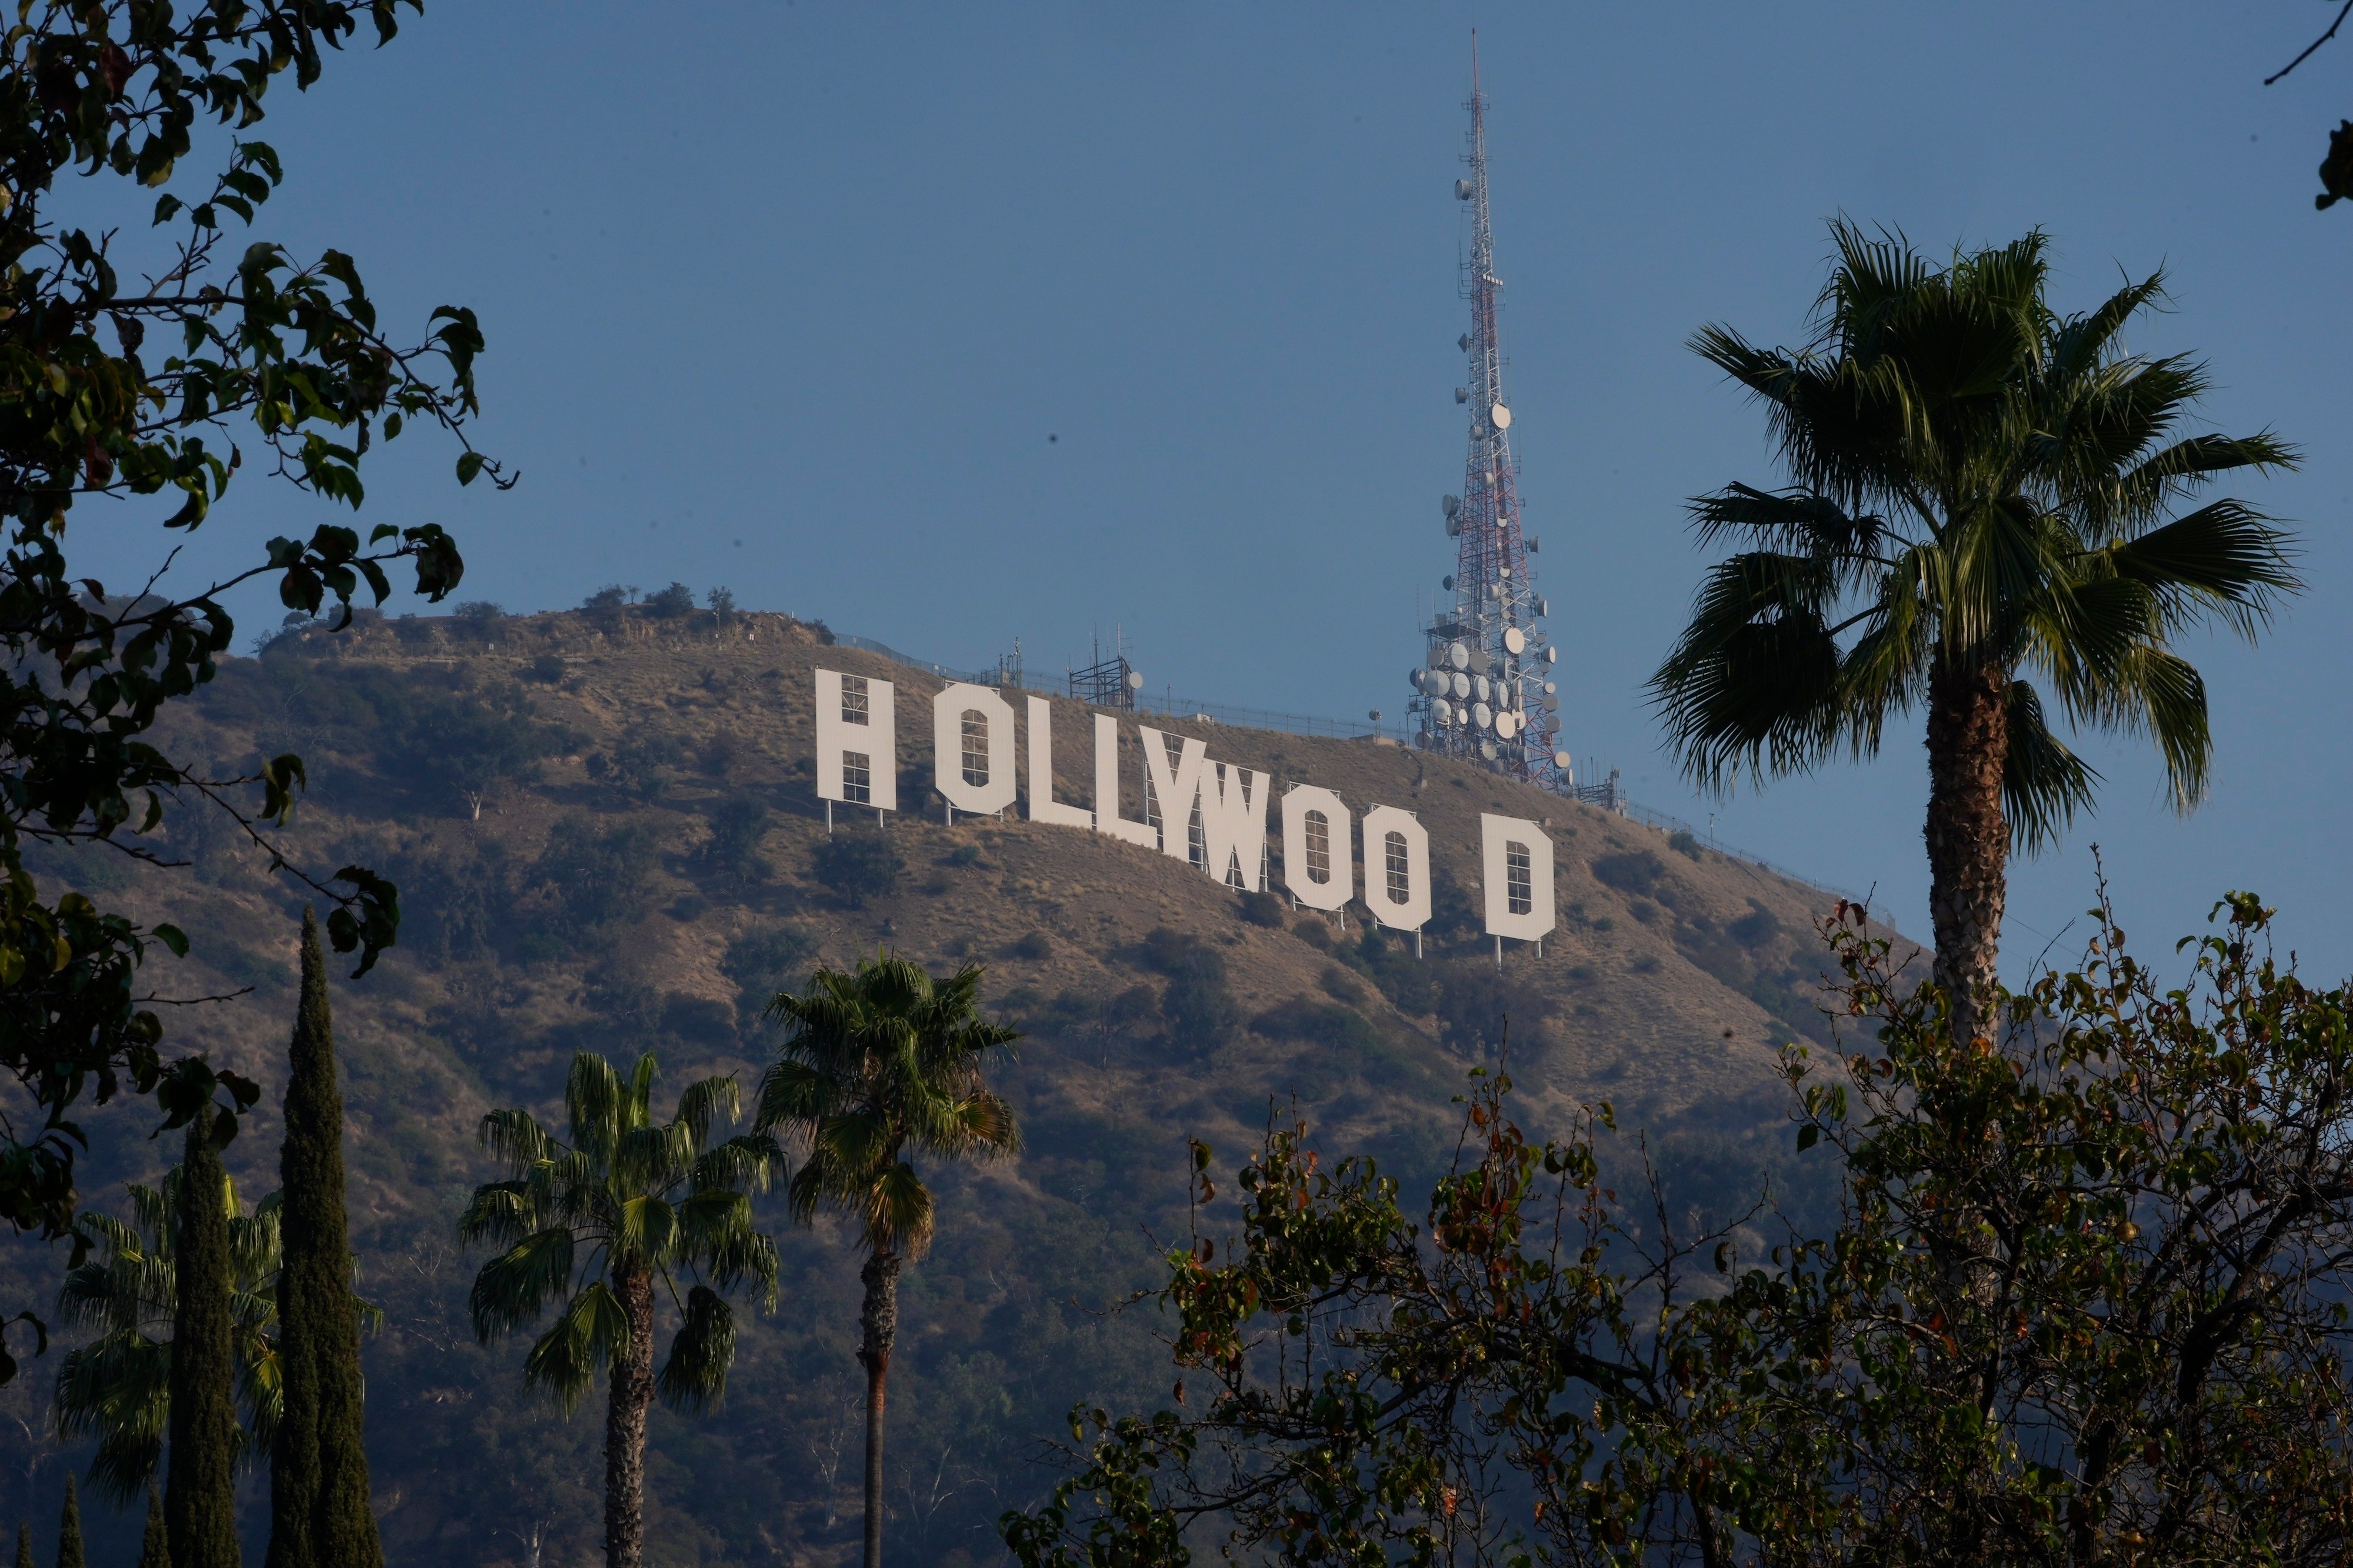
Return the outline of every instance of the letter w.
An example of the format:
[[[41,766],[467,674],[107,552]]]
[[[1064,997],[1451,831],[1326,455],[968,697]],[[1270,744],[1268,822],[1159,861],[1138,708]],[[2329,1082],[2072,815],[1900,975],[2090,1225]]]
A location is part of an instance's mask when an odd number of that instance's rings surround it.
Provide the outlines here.
[[[1202,778],[1201,799],[1208,874],[1222,884],[1237,885],[1247,890],[1261,890],[1267,816],[1269,804],[1268,775],[1220,763],[1211,763]]]

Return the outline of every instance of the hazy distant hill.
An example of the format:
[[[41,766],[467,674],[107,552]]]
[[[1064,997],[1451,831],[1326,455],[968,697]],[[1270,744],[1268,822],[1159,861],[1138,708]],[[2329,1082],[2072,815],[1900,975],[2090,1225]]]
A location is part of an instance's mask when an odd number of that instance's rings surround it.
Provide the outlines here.
[[[1166,1396],[1169,1377],[1145,1316],[1101,1310],[1155,1279],[1154,1240],[1182,1233],[1185,1136],[1207,1136],[1228,1164],[1262,1124],[1270,1096],[1296,1097],[1330,1148],[1371,1148],[1413,1184],[1444,1166],[1457,1129],[1450,1100],[1509,1013],[1513,1068],[1538,1123],[1575,1098],[1607,1097],[1649,1135],[1688,1199],[1750,1190],[1779,1139],[1770,1045],[1823,1028],[1812,1003],[1825,896],[1756,868],[1459,765],[1396,748],[1160,720],[1222,760],[1417,812],[1431,830],[1440,908],[1424,956],[1363,926],[1242,899],[1178,861],[1092,833],[985,817],[944,826],[930,779],[929,678],[776,616],[658,617],[637,609],[519,618],[401,620],[284,639],[261,658],[234,660],[180,720],[192,744],[230,765],[291,748],[306,752],[312,784],[291,838],[313,866],[361,859],[397,877],[407,912],[397,952],[337,996],[365,1289],[391,1316],[368,1350],[376,1490],[396,1564],[519,1564],[537,1524],[551,1564],[589,1561],[597,1540],[600,1415],[554,1416],[520,1394],[521,1344],[476,1349],[463,1313],[471,1265],[451,1244],[451,1223],[470,1185],[493,1174],[473,1142],[479,1114],[504,1103],[552,1113],[570,1052],[659,1050],[670,1087],[711,1069],[758,1070],[760,1002],[808,970],[889,946],[934,966],[986,963],[990,1002],[1030,1032],[1005,1085],[1023,1114],[1028,1152],[980,1173],[934,1173],[944,1199],[939,1248],[908,1277],[892,1394],[897,1561],[995,1562],[994,1516],[1048,1485],[1032,1448],[1078,1398],[1134,1405]],[[855,1259],[829,1229],[787,1236],[782,1310],[747,1331],[727,1408],[698,1422],[656,1412],[649,1475],[650,1563],[839,1563],[856,1555]],[[105,856],[44,866],[192,932],[195,952],[162,983],[183,995],[254,988],[239,1001],[176,1011],[172,1034],[278,1089],[290,1005],[297,898],[214,826],[191,812],[166,826],[197,872],[161,876]],[[812,669],[820,664],[898,683],[902,807],[884,828],[845,810],[836,840],[876,840],[903,865],[892,886],[853,908],[814,874],[827,829],[812,787]],[[1561,926],[1542,952],[1510,943],[1500,975],[1473,913],[1478,812],[1546,818],[1558,850]],[[86,1201],[102,1207],[159,1159],[142,1111],[97,1114]],[[49,1520],[60,1474],[0,1421],[7,1518],[36,1490]],[[1061,799],[1086,800],[1084,709],[1056,701]],[[251,1194],[275,1185],[276,1122],[265,1112],[230,1152]],[[46,1304],[37,1248],[16,1243],[0,1312]],[[36,1363],[0,1407],[31,1420],[49,1372]],[[129,1518],[100,1524],[100,1561],[129,1561]]]

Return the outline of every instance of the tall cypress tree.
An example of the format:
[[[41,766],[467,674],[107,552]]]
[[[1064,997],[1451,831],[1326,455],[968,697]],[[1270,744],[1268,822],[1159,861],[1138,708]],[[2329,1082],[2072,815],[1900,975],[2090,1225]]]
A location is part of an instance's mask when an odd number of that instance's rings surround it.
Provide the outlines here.
[[[56,1568],[87,1568],[77,1489],[72,1475],[68,1473],[61,1517]]]
[[[175,1278],[177,1298],[170,1374],[169,1447],[164,1502],[170,1556],[176,1568],[241,1568],[236,1531],[233,1464],[239,1436],[234,1397],[231,1294],[233,1279],[222,1163],[216,1142],[218,1111],[206,1105],[189,1124],[183,1166]]]
[[[277,1298],[282,1407],[271,1458],[271,1531],[266,1568],[382,1568],[383,1555],[372,1508],[364,1438],[364,1402],[342,1146],[343,1110],[338,1089],[325,966],[313,915],[304,914],[300,997],[290,1054],[281,1163],[281,1263]]]
[[[146,1520],[138,1568],[172,1568],[166,1521],[160,1492],[152,1483],[149,1489],[150,1504]]]

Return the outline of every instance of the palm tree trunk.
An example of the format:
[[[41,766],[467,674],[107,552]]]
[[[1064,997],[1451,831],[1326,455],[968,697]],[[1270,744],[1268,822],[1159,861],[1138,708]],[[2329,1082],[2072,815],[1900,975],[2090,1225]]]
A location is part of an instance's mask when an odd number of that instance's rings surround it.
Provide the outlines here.
[[[895,1253],[880,1249],[871,1255],[860,1273],[865,1290],[861,1318],[862,1342],[859,1358],[868,1376],[864,1493],[864,1568],[881,1568],[882,1465],[886,1378],[896,1333],[896,1286],[902,1260]]]
[[[652,1283],[650,1272],[641,1268],[622,1272],[613,1280],[629,1328],[627,1352],[612,1369],[607,1426],[606,1521],[607,1568],[640,1568],[643,1547],[644,1449],[649,1408],[652,1394]]]
[[[1991,1031],[1986,1012],[1996,980],[2010,834],[2000,795],[2008,748],[2005,674],[1996,667],[1958,669],[1939,666],[1929,676],[1927,735],[1930,790],[1925,833],[1930,867],[1934,979],[1949,1000],[1954,1034],[1961,1040]]]

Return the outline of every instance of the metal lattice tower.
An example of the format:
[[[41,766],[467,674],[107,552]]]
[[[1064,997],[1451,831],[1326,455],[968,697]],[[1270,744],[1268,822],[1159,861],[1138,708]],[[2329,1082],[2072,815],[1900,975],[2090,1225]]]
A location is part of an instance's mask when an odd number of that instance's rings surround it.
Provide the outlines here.
[[[1461,286],[1472,307],[1472,328],[1458,342],[1468,359],[1467,384],[1456,388],[1456,400],[1470,409],[1469,449],[1461,494],[1442,499],[1447,534],[1459,542],[1456,572],[1444,583],[1454,602],[1424,627],[1429,655],[1411,678],[1417,694],[1409,703],[1422,747],[1481,762],[1503,773],[1564,793],[1575,788],[1568,753],[1556,749],[1560,702],[1553,674],[1557,653],[1542,625],[1549,605],[1536,594],[1530,562],[1537,542],[1524,536],[1497,326],[1498,279],[1494,271],[1483,123],[1474,31],[1466,178],[1456,181],[1456,195],[1467,207],[1472,230]]]

